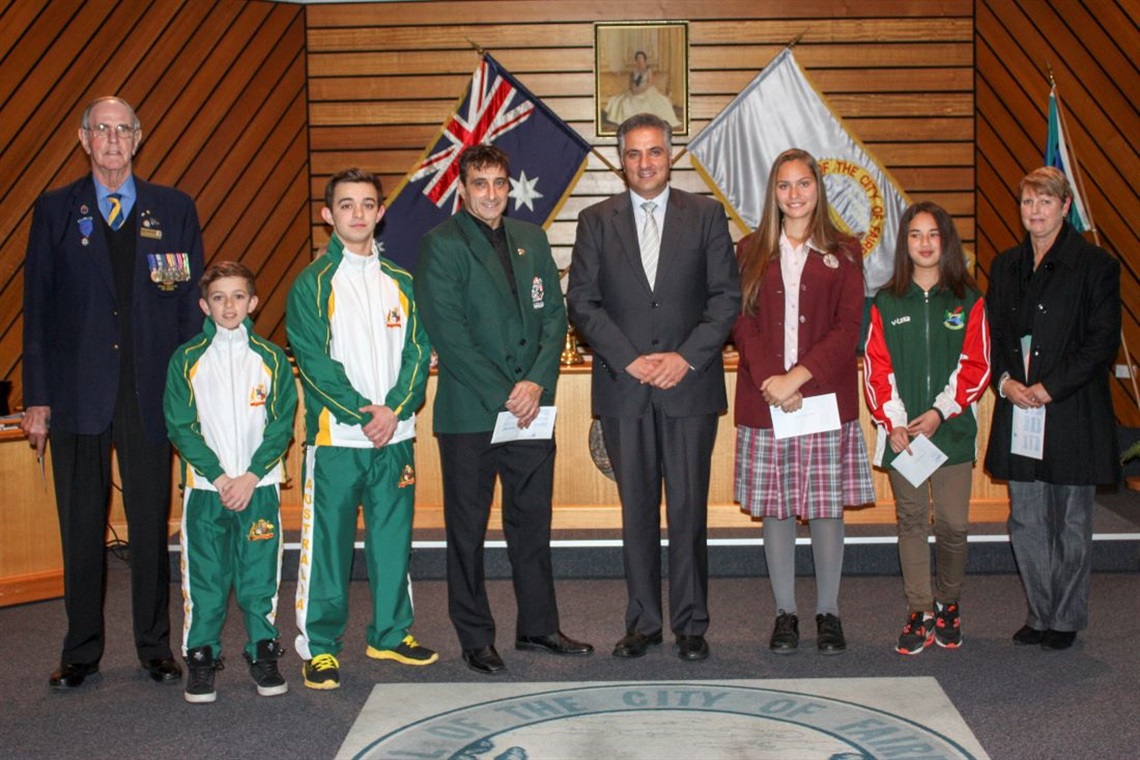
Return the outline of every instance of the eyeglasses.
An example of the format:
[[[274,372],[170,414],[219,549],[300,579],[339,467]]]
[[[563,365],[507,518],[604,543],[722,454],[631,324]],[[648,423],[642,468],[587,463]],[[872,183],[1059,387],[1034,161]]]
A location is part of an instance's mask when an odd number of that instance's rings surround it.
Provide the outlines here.
[[[94,137],[101,139],[108,139],[112,132],[120,139],[125,140],[133,137],[138,130],[133,126],[128,124],[122,124],[110,125],[103,123],[98,123],[86,128],[86,131]]]

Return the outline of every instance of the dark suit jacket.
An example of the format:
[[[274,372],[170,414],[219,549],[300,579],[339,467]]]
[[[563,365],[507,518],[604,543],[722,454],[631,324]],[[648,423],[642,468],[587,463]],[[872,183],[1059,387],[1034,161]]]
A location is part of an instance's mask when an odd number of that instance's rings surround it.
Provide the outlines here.
[[[1007,399],[996,397],[985,467],[994,478],[1027,482],[1036,480],[1059,485],[1116,484],[1121,473],[1109,379],[1120,341],[1121,318],[1120,265],[1115,258],[1088,242],[1066,222],[1056,241],[1037,269],[1043,281],[1039,299],[1029,303],[1024,297],[1029,288],[1032,269],[1032,251],[1028,236],[1020,245],[999,255],[992,263],[986,306],[991,332],[991,367],[995,391],[1004,373],[1029,386],[1040,381],[1053,399],[1046,407],[1043,461],[1010,453],[1013,404]],[[1033,308],[1031,360],[1027,377],[1020,345],[1022,326],[1028,321],[1024,308]]]
[[[52,427],[76,434],[99,434],[111,423],[120,379],[120,342],[134,340],[134,367],[141,417],[149,439],[166,441],[162,402],[167,364],[176,348],[196,334],[202,325],[198,283],[203,271],[203,243],[194,203],[184,192],[135,179],[137,196],[132,218],[137,229],[144,213],[159,225],[163,239],[136,236],[131,336],[120,335],[118,300],[93,178],[89,175],[68,186],[45,193],[36,201],[24,267],[24,332],[23,377],[25,406],[50,405]],[[191,278],[165,291],[151,281],[147,254],[188,253]],[[89,218],[91,226],[86,245],[79,220]]]
[[[527,379],[543,387],[542,405],[553,404],[567,324],[559,277],[544,230],[530,223],[503,218],[518,294],[517,301],[512,293],[499,257],[476,220],[463,210],[430,231],[421,241],[414,280],[417,307],[439,360],[439,383],[432,424],[436,433],[470,433],[491,431],[515,383]]]
[[[579,216],[567,295],[570,319],[595,353],[592,374],[592,406],[594,415],[613,417],[641,417],[655,397],[667,416],[715,414],[727,408],[723,369],[722,348],[740,307],[739,277],[724,209],[718,201],[671,188],[665,216],[655,290],[651,290],[643,269],[630,195],[626,191],[584,210]],[[678,351],[694,369],[674,388],[662,391],[640,383],[624,369],[641,354]]]

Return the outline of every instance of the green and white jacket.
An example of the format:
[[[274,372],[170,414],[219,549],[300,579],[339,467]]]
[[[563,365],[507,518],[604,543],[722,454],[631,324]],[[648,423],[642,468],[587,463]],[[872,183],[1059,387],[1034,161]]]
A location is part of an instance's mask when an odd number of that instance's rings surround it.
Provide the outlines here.
[[[180,454],[183,487],[214,491],[213,481],[224,474],[235,478],[249,471],[259,477],[258,487],[279,484],[285,480],[284,457],[292,437],[297,398],[296,386],[289,361],[282,349],[254,334],[248,317],[236,330],[219,329],[212,319],[206,318],[202,333],[177,349],[169,362],[164,397],[164,413],[169,438]]]
[[[304,386],[306,417],[306,443],[310,445],[372,448],[361,427],[372,419],[359,409],[372,404],[386,406],[395,413],[400,422],[389,443],[395,443],[415,437],[415,411],[424,401],[430,358],[430,348],[415,305],[411,274],[383,257],[375,247],[367,258],[344,252],[342,241],[334,233],[325,254],[316,259],[299,274],[289,293],[286,320],[287,336]]]

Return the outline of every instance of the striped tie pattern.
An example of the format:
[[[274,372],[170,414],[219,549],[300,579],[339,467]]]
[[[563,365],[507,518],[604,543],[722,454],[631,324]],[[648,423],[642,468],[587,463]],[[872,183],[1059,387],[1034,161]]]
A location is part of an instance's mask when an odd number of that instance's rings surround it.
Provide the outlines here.
[[[646,217],[642,231],[641,250],[641,257],[644,269],[651,289],[655,286],[655,282],[660,252],[660,234],[654,214],[657,205],[652,202],[645,202],[640,207],[645,211]]]
[[[111,210],[108,219],[108,223],[112,230],[116,231],[121,228],[125,220],[125,216],[122,211],[121,200],[122,196],[116,193],[112,193],[107,197],[111,205]]]

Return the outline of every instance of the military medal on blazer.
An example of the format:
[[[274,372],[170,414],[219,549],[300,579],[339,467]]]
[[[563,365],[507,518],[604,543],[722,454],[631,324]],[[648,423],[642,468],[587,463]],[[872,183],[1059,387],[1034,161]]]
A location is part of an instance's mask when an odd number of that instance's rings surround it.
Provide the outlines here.
[[[150,279],[164,292],[173,291],[178,283],[189,281],[190,277],[190,266],[189,255],[183,251],[176,253],[147,254],[148,265],[150,272]]]
[[[81,236],[81,244],[87,247],[90,243],[90,237],[94,231],[93,217],[89,215],[78,218],[78,224]],[[84,214],[88,214],[88,207],[85,205],[79,210]]]

